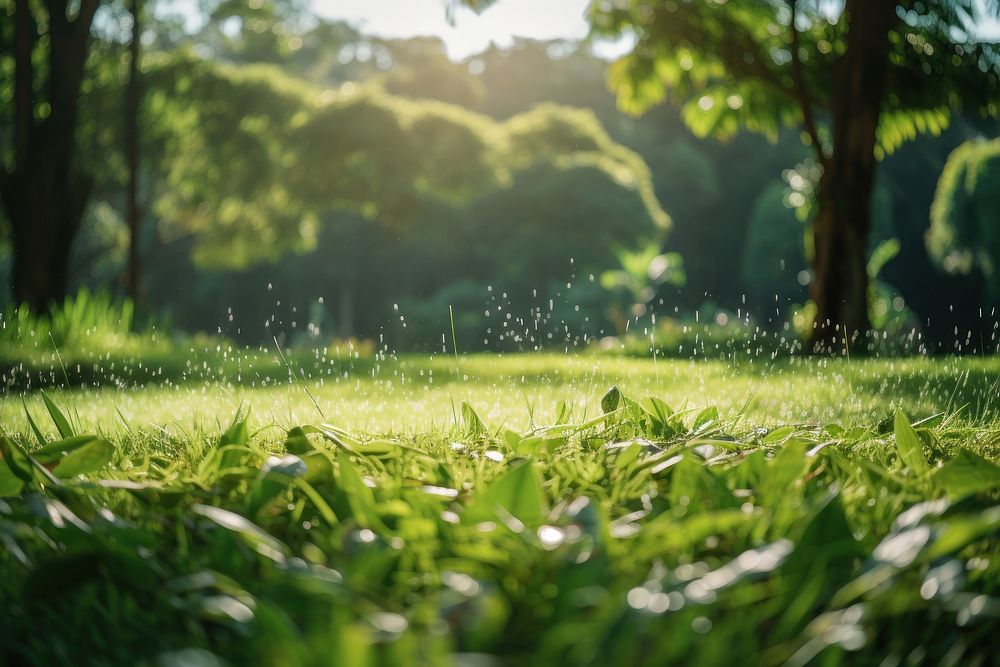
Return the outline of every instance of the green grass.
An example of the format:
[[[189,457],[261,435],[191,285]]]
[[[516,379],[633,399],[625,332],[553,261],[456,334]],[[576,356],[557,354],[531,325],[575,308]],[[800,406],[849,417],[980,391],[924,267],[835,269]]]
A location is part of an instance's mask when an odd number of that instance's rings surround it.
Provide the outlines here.
[[[997,409],[1000,359],[664,361],[561,355],[353,357],[332,353],[277,353],[197,349],[160,375],[147,357],[103,358],[81,387],[30,392],[0,401],[0,662],[39,664],[513,665],[991,664],[1000,612],[1000,425]]]
[[[48,392],[79,414],[81,428],[113,435],[121,430],[123,414],[131,427],[217,430],[244,404],[251,406],[259,425],[276,424],[283,429],[319,418],[305,386],[320,404],[327,421],[352,430],[380,433],[423,432],[451,428],[455,423],[455,405],[467,400],[492,424],[522,429],[553,422],[559,402],[567,401],[577,419],[597,415],[599,399],[611,384],[637,396],[656,395],[675,408],[716,406],[723,414],[763,426],[792,423],[821,425],[833,421],[851,425],[868,424],[890,417],[897,409],[925,416],[942,410],[971,425],[994,419],[1000,404],[1000,358],[981,358],[862,360],[805,358],[791,360],[747,359],[727,361],[644,360],[584,354],[471,355],[455,359],[452,355],[351,357],[345,350],[287,352],[287,367],[276,352],[227,348],[213,342],[209,347],[192,346],[161,356],[109,355],[86,366],[71,359],[64,362],[73,385],[89,367],[83,386],[61,391],[65,371],[54,359],[44,371],[36,366],[35,377],[44,376]],[[22,431],[27,427],[20,398],[12,395],[0,400],[0,420]],[[41,408],[37,391],[28,394],[28,407]]]

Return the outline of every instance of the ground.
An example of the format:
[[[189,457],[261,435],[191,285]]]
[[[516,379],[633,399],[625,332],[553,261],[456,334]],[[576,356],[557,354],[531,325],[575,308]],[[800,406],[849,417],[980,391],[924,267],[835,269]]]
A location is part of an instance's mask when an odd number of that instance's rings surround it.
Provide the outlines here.
[[[753,664],[987,664],[1000,617],[1000,411],[1000,359],[645,360],[583,355],[378,356],[368,359],[331,354],[190,350],[183,362],[167,358],[40,361],[3,371],[10,390],[0,405],[5,469],[0,467],[0,645],[7,662],[131,664],[554,664],[732,664],[735,658]],[[60,389],[66,379],[90,384]]]

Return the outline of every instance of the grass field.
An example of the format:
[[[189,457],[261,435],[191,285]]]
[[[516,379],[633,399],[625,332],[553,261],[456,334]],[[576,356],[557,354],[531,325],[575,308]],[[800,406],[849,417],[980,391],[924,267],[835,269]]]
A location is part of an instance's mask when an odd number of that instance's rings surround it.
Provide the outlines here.
[[[28,406],[37,410],[42,404],[36,386],[48,387],[49,395],[67,404],[85,429],[113,434],[123,429],[122,415],[132,429],[139,426],[217,430],[243,405],[251,407],[257,426],[274,424],[284,428],[320,419],[348,429],[374,433],[433,431],[454,427],[457,420],[456,406],[466,400],[495,427],[527,428],[552,422],[560,402],[566,402],[580,420],[598,414],[600,399],[612,384],[635,396],[655,395],[676,409],[714,406],[730,418],[740,415],[755,425],[827,423],[866,424],[886,418],[901,408],[914,415],[946,412],[969,424],[992,421],[1000,407],[1000,358],[821,359],[647,360],[583,354],[462,355],[353,357],[349,355],[306,351],[279,356],[275,351],[192,348],[157,357],[126,355],[83,361],[48,356],[27,370],[10,363],[0,379],[13,388],[0,405],[0,417],[17,431],[27,429],[20,394],[29,390]],[[74,388],[69,392],[59,389],[67,376]],[[321,417],[309,394],[320,405]]]
[[[585,355],[376,356],[372,359],[206,349],[176,357],[41,361],[4,370],[0,480],[0,661],[15,664],[537,665],[912,664],[992,664],[1000,615],[1000,359],[825,359],[705,361],[635,360]]]

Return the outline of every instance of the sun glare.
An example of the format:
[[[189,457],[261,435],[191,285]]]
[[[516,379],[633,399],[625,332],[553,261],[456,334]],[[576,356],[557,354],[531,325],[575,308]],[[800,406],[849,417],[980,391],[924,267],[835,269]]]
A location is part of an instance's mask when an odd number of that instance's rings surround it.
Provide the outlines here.
[[[316,13],[324,18],[345,20],[360,27],[368,34],[389,38],[429,35],[439,36],[444,42],[450,57],[454,59],[462,58],[484,50],[491,42],[501,46],[509,45],[515,36],[537,39],[578,39],[587,35],[588,29],[584,14],[589,0],[548,0],[542,3],[535,0],[512,0],[498,4],[478,15],[467,9],[456,9],[452,23],[447,21],[445,0],[314,0],[313,7]]]

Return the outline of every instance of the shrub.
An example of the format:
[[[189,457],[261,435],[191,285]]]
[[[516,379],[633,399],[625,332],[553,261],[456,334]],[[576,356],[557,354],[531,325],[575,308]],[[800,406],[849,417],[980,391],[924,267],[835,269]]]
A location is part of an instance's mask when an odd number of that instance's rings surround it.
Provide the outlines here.
[[[987,303],[996,303],[1000,298],[1000,276],[997,272],[997,259],[1000,254],[1000,227],[997,223],[1000,206],[1000,138],[992,141],[974,141],[965,143],[951,154],[939,181],[931,213],[931,226],[926,238],[927,248],[934,263],[945,272],[951,274],[979,276],[984,282],[984,297]]]

